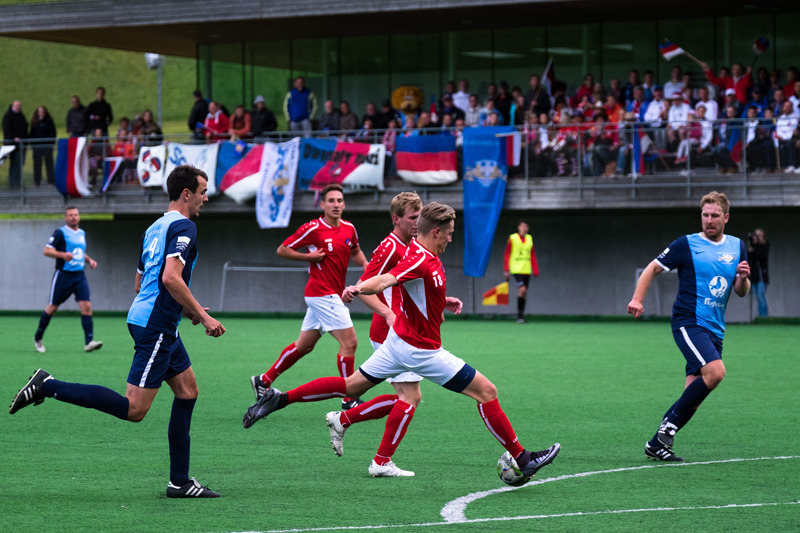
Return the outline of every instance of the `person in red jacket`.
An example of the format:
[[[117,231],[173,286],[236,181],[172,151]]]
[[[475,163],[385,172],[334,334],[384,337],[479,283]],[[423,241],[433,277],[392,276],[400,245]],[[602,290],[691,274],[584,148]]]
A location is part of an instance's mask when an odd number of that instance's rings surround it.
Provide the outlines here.
[[[749,89],[752,85],[752,70],[749,65],[745,70],[741,63],[733,63],[730,76],[723,76],[717,77],[704,61],[701,65],[709,81],[713,84],[721,88],[723,92],[728,89],[734,89],[739,103],[744,104],[748,102],[749,98]]]
[[[218,102],[214,101],[209,103],[209,112],[204,122],[206,141],[211,143],[228,138],[228,132],[230,128],[230,124],[228,116],[223,112]]]

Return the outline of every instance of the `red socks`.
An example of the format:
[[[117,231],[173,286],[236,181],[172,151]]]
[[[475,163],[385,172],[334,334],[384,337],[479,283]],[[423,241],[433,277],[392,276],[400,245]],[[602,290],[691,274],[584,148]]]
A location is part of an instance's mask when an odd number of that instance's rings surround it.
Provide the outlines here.
[[[267,387],[271,387],[273,382],[279,375],[287,370],[303,357],[303,354],[300,354],[296,347],[295,343],[292,343],[283,350],[277,360],[268,371],[261,376],[261,380]]]
[[[350,425],[368,420],[380,419],[386,416],[391,412],[395,402],[399,398],[395,395],[386,394],[376,397],[369,401],[341,413],[340,421],[345,428],[349,427]]]
[[[387,418],[384,434],[380,446],[374,459],[377,464],[383,465],[389,462],[403,438],[414,415],[415,407],[398,399],[394,403],[393,407]]]
[[[346,392],[345,378],[339,377],[322,377],[314,380],[298,387],[287,392],[289,404],[299,402],[310,402],[337,397],[344,397]]]
[[[513,457],[516,457],[525,450],[519,443],[510,422],[500,406],[499,401],[497,399],[477,405],[482,418],[486,426],[495,438],[510,452]]]

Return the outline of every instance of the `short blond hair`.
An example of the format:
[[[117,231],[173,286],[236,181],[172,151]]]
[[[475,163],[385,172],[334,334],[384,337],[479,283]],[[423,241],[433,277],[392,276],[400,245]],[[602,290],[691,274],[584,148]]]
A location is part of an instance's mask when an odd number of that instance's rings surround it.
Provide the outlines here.
[[[436,228],[447,225],[456,218],[455,210],[450,206],[436,202],[431,202],[423,207],[421,211],[418,223],[418,231],[420,235],[424,235],[428,234]]]
[[[724,193],[720,193],[716,191],[712,191],[701,198],[701,210],[705,204],[714,204],[719,205],[723,212],[723,214],[728,214],[730,207],[730,203],[727,197]]]
[[[422,207],[422,202],[418,194],[411,192],[402,192],[395,196],[390,203],[390,216],[396,215],[402,217],[408,212],[419,211]]]

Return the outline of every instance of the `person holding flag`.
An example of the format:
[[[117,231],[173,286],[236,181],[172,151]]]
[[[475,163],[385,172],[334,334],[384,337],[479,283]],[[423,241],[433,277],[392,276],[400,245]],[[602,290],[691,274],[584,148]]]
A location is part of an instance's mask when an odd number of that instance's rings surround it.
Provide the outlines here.
[[[517,287],[517,298],[518,308],[517,323],[525,323],[524,316],[527,298],[527,292],[531,275],[538,277],[539,273],[538,265],[531,235],[529,233],[530,227],[527,221],[521,220],[518,225],[517,232],[509,236],[506,246],[504,258],[504,276],[507,282],[513,274]]]

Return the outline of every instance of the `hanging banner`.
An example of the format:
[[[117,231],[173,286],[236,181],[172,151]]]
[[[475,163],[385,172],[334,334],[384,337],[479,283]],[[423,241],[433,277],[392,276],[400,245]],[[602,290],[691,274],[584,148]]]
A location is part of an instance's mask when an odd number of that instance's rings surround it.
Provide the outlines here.
[[[332,139],[321,139],[303,138],[301,144],[298,172],[299,188],[303,190],[321,190],[330,183],[337,183],[345,187],[375,187],[382,191],[385,159],[385,147],[381,144],[371,144],[355,142],[345,142]]]
[[[457,168],[456,137],[452,135],[443,134],[419,136],[398,137],[396,141],[395,161],[398,175],[404,180],[410,183],[420,185],[442,185],[452,183],[458,179]]]
[[[464,256],[464,274],[473,277],[482,277],[486,270],[491,254],[497,224],[504,201],[508,169],[508,143],[505,135],[514,132],[513,126],[465,128],[463,139],[463,166],[464,222],[465,247]]]
[[[140,182],[143,187],[162,187],[165,180],[164,170],[166,161],[166,145],[163,144],[158,146],[144,147],[141,148],[137,167],[137,171]]]
[[[167,147],[168,151],[168,156],[165,170],[164,189],[166,193],[166,179],[174,169],[176,167],[182,165],[191,165],[205,172],[208,177],[207,195],[211,196],[218,193],[216,182],[217,160],[220,147],[220,143],[198,145],[194,144],[189,144],[169,143]]]
[[[280,144],[265,143],[264,146],[260,171],[261,180],[256,199],[256,216],[260,228],[284,228],[288,226],[292,211],[293,198],[299,161],[300,147],[300,138],[296,138]]]
[[[58,191],[65,196],[77,197],[92,196],[89,187],[89,161],[86,137],[72,137],[67,139],[58,139],[58,151],[55,172],[55,184]]]

